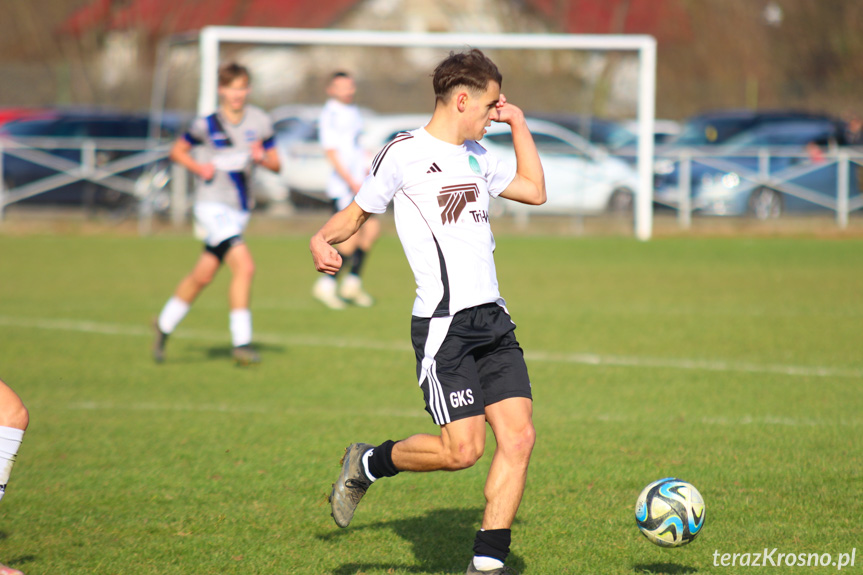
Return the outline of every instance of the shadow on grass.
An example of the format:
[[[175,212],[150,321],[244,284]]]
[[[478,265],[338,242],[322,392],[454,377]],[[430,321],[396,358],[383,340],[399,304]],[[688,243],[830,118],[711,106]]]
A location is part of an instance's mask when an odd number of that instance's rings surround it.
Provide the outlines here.
[[[641,573],[659,575],[683,575],[697,572],[697,569],[693,567],[671,563],[653,563],[649,564],[641,564],[633,565],[633,572],[641,574]]]
[[[229,345],[217,345],[206,348],[206,355],[208,359],[226,358],[231,359],[232,355],[233,347]],[[285,353],[286,349],[284,345],[278,345],[258,343],[253,343],[252,345],[254,349],[262,354],[275,353]]]
[[[35,556],[31,555],[23,555],[16,557],[0,557],[0,564],[16,569],[35,560]],[[0,530],[0,540],[4,540],[8,538],[8,533]]]
[[[317,536],[323,541],[337,543],[352,532],[371,529],[390,531],[411,544],[416,564],[405,564],[355,561],[346,563],[331,571],[332,575],[351,575],[376,570],[385,572],[393,570],[419,574],[434,573],[464,573],[473,554],[472,548],[476,532],[481,522],[483,509],[472,509],[451,509],[435,510],[420,516],[392,521],[384,521],[327,533]],[[524,564],[518,556],[510,555],[507,564],[519,571],[523,570]],[[353,552],[347,558],[362,559]],[[332,548],[331,553],[338,556],[338,549]]]

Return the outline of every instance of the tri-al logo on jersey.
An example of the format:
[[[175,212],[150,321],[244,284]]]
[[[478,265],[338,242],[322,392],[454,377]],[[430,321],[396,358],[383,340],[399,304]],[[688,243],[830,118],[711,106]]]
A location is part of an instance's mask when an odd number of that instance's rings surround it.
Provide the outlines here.
[[[466,184],[443,187],[438,197],[438,201],[439,207],[442,207],[441,218],[443,224],[452,223],[457,222],[467,204],[476,202],[480,192],[477,184]],[[482,210],[471,210],[470,212],[473,216],[475,221],[488,221],[488,213]]]

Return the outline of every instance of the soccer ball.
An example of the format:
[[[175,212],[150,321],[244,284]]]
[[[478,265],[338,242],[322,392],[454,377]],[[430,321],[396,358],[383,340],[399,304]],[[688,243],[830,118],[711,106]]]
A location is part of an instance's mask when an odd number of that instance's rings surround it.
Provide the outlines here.
[[[687,544],[696,538],[703,528],[705,520],[705,505],[701,495],[694,486],[685,481],[675,478],[665,478],[654,482],[645,487],[638,497],[635,508],[635,518],[641,533],[654,544],[664,547],[677,547]]]

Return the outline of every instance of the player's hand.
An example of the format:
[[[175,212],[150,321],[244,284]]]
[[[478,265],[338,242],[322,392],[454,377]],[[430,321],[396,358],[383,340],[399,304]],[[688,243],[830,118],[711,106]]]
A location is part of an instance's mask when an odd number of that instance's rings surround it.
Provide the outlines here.
[[[198,176],[205,181],[209,181],[213,179],[216,170],[214,165],[210,163],[205,164],[200,164],[197,173]]]
[[[310,241],[310,249],[316,270],[333,276],[342,266],[342,257],[335,248],[326,242],[316,234]]]
[[[501,94],[498,102],[496,105],[498,116],[495,121],[511,125],[515,123],[524,121],[524,115],[521,109],[514,105],[507,102],[505,95]]]
[[[265,157],[265,152],[261,141],[256,141],[252,143],[250,148],[251,152],[251,157],[254,163],[260,164],[264,161]]]

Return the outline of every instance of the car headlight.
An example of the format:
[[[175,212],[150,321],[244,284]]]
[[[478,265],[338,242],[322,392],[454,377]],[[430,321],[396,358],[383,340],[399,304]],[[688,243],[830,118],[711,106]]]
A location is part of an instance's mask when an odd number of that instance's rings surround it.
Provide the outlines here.
[[[673,173],[675,168],[675,162],[669,159],[660,159],[655,161],[654,166],[654,173],[657,175],[667,175]]]
[[[728,189],[732,189],[740,185],[741,181],[739,175],[733,172],[729,172],[722,176],[721,180],[723,185]]]

